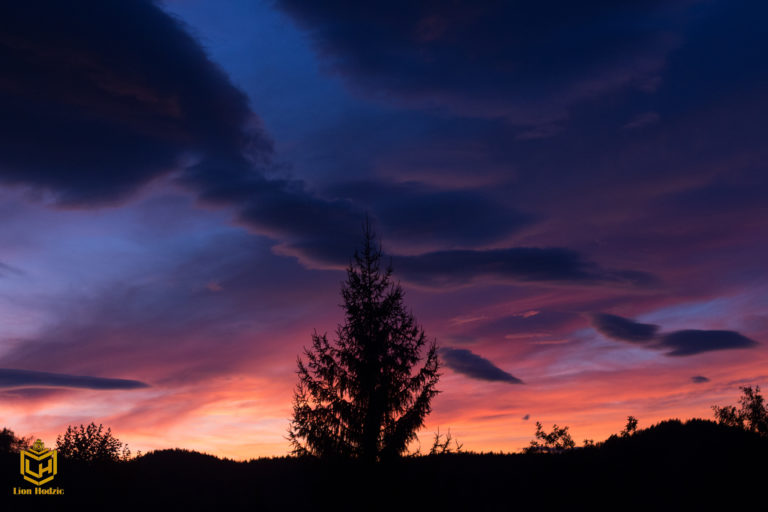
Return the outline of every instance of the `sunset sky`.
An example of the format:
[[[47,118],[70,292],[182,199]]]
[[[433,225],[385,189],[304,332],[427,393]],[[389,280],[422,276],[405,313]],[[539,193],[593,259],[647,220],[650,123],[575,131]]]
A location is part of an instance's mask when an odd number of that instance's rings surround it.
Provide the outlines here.
[[[342,318],[340,286],[368,213],[417,320],[441,348],[440,391],[420,438],[427,449],[434,431],[450,432],[470,451],[518,451],[532,439],[536,423],[568,425],[577,444],[619,432],[631,413],[644,428],[664,418],[712,417],[712,404],[736,403],[740,385],[768,385],[768,64],[767,3],[733,0],[486,2],[471,1],[145,0],[19,0],[0,3],[0,425],[51,443],[69,424],[104,423],[134,450],[182,447],[240,459],[286,453],[297,357],[315,329],[332,335]]]

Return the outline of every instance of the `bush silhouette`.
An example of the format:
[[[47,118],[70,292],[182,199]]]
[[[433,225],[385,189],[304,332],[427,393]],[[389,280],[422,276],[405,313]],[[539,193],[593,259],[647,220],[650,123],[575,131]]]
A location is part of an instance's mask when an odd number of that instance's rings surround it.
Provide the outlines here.
[[[295,454],[328,457],[351,457],[373,461],[402,455],[431,410],[430,401],[439,392],[434,388],[439,378],[436,342],[427,343],[426,335],[403,305],[403,292],[399,284],[391,283],[392,267],[381,270],[382,251],[368,222],[365,223],[362,251],[356,251],[341,292],[344,301],[345,323],[337,327],[335,343],[329,342],[326,335],[312,334],[312,349],[305,349],[306,362],[297,358],[299,382],[294,394],[294,412],[288,436]],[[424,348],[427,352],[421,369],[414,369]]]
[[[93,422],[86,426],[68,426],[65,433],[57,437],[57,449],[61,456],[71,460],[86,462],[112,462],[128,460],[131,453],[127,445],[121,442],[112,435],[110,427],[105,430],[102,424],[97,425]]]

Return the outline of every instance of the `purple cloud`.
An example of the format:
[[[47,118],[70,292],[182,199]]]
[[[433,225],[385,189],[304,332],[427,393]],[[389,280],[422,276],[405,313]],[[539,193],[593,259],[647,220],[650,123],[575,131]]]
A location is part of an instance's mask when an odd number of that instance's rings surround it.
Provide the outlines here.
[[[660,326],[640,323],[615,315],[600,313],[592,315],[592,325],[600,333],[611,339],[641,344],[646,347],[665,351],[666,356],[689,356],[711,351],[747,348],[753,348],[757,346],[757,342],[735,331],[723,330],[705,330],[689,329],[673,331],[668,333],[657,333]]]
[[[488,360],[466,349],[457,349],[448,347],[440,348],[440,354],[446,366],[457,372],[474,379],[488,381],[506,382],[512,384],[521,384],[524,382],[509,373],[499,368]]]
[[[14,369],[0,368],[0,388],[14,388],[19,387],[42,386],[73,388],[81,388],[99,390],[122,390],[148,388],[148,384],[135,380],[72,375],[66,374]]]

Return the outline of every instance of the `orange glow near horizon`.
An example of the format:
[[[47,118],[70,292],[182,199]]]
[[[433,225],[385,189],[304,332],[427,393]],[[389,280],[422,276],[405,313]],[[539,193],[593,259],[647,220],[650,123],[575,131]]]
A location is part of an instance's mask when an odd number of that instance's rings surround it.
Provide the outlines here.
[[[433,410],[419,436],[422,453],[430,448],[434,432],[450,433],[468,452],[518,452],[529,444],[539,420],[547,431],[554,424],[567,425],[578,447],[586,439],[601,441],[623,429],[627,415],[636,416],[642,429],[665,419],[712,418],[711,405],[736,404],[740,392],[737,385],[760,384],[755,381],[743,382],[736,375],[758,375],[766,363],[763,359],[751,358],[727,372],[713,367],[707,371],[713,376],[711,383],[695,384],[673,373],[651,368],[622,372],[596,374],[592,372],[549,380],[531,381],[523,385],[471,381],[448,370],[441,380],[441,392],[433,403]],[[184,448],[238,460],[289,454],[289,445],[285,438],[291,410],[292,380],[233,375],[206,383],[167,391],[151,388],[147,390],[103,392],[83,390],[68,391],[65,396],[3,404],[0,409],[7,426],[20,435],[39,437],[52,446],[68,424],[103,423],[135,453],[168,448]]]

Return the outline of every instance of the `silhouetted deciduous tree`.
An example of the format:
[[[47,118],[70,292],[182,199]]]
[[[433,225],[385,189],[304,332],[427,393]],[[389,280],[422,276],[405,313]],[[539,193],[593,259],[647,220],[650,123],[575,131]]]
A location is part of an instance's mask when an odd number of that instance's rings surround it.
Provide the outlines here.
[[[536,439],[531,441],[529,446],[524,451],[527,453],[558,452],[575,447],[575,443],[570,435],[568,426],[562,427],[558,427],[555,423],[551,432],[547,433],[543,431],[543,425],[537,421],[535,435]]]
[[[627,422],[625,427],[621,434],[622,437],[629,437],[637,432],[638,419],[631,415],[627,417]]]
[[[312,349],[305,348],[306,363],[298,357],[299,382],[294,394],[294,411],[288,436],[295,455],[309,454],[327,457],[356,457],[370,461],[402,455],[431,410],[430,402],[438,392],[435,387],[439,377],[436,342],[427,342],[426,334],[403,304],[403,292],[400,285],[391,282],[392,267],[381,268],[382,251],[368,222],[365,223],[362,251],[355,251],[354,259],[347,270],[347,279],[341,290],[345,320],[337,329],[335,342],[329,342],[326,335],[312,334]],[[423,356],[424,362],[420,368],[415,368]]]
[[[82,424],[78,427],[68,426],[65,433],[57,437],[57,449],[61,456],[69,459],[87,462],[115,462],[130,459],[130,451],[127,445],[121,442],[111,434],[111,428],[104,429],[102,424],[97,425],[93,422],[86,426]]]
[[[751,386],[740,387],[743,393],[739,400],[739,408],[732,406],[718,407],[720,406],[712,406],[716,420],[720,423],[741,428],[768,436],[768,408],[766,408],[764,397],[760,394],[760,390],[759,386],[755,386],[754,390]]]

